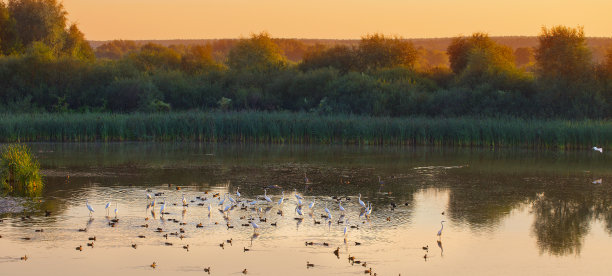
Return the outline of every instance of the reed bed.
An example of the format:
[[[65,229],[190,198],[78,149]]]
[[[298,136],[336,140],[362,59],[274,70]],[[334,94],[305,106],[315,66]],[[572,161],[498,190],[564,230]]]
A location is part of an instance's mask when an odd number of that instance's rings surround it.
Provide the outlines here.
[[[0,142],[29,142],[40,141],[68,142],[155,141],[182,141],[256,143],[339,144],[378,145],[434,145],[457,146],[502,147],[555,148],[568,149],[589,148],[595,145],[609,148],[612,140],[612,123],[608,121],[583,120],[579,121],[555,120],[531,120],[515,118],[475,118],[471,117],[441,118],[419,117],[397,118],[348,115],[317,115],[308,113],[264,112],[197,112],[117,114],[103,113],[26,114],[4,115],[0,118]]]

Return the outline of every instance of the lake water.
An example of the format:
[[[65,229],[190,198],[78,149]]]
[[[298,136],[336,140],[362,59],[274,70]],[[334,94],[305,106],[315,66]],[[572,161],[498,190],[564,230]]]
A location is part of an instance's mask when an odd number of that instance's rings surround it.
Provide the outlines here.
[[[27,199],[4,197],[0,198],[0,275],[144,275],[159,274],[208,275],[203,268],[210,267],[210,275],[240,275],[245,268],[248,275],[363,275],[368,268],[378,275],[609,275],[612,270],[607,263],[612,257],[612,161],[610,154],[589,151],[567,152],[449,148],[396,148],[325,146],[250,146],[195,144],[118,143],[114,144],[30,144],[45,174],[46,187],[41,198]],[[227,193],[240,202],[225,217],[218,209],[228,206],[229,199],[221,206],[217,195]],[[370,217],[360,216],[359,193],[364,202],[371,202],[373,207]],[[156,206],[150,209],[146,193],[164,193],[156,198]],[[303,197],[302,217],[296,213],[296,192]],[[248,219],[252,217],[259,227],[256,235]],[[267,192],[273,203],[264,201],[264,187],[270,187]],[[323,218],[325,206],[331,211],[332,219]],[[118,207],[118,221],[113,228],[110,224]],[[95,211],[91,217],[86,206],[87,199]],[[346,209],[343,218],[336,197]],[[160,215],[161,202],[165,202],[165,215]],[[283,191],[285,196],[283,205],[277,205]],[[436,235],[445,220],[441,238]],[[110,201],[109,216],[103,206]],[[189,206],[182,207],[183,194]],[[314,200],[313,212],[306,206]],[[86,245],[95,236],[93,247]],[[242,197],[235,195],[238,186]],[[213,209],[209,217],[208,203]]]

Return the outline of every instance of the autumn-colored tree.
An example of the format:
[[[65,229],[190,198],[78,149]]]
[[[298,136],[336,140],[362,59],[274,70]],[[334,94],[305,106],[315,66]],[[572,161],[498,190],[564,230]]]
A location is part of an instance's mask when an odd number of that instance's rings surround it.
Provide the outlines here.
[[[213,68],[218,66],[214,60],[212,54],[212,47],[209,45],[195,45],[190,47],[182,54],[181,61],[181,66],[183,71],[191,73],[195,73],[200,72],[204,70]]]
[[[417,51],[411,42],[405,40],[400,37],[389,37],[382,34],[373,34],[362,37],[358,47],[358,56],[362,70],[367,70],[380,68],[401,66],[412,67],[415,63],[417,59]]]
[[[7,6],[4,2],[0,1],[0,55],[5,54],[10,54],[15,46],[16,41],[16,37],[15,20],[11,17]]]
[[[263,32],[259,34],[253,34],[250,39],[240,39],[228,54],[227,63],[230,69],[238,71],[263,72],[267,72],[279,69],[285,67],[287,63],[286,59],[278,45],[273,42],[268,33]]]

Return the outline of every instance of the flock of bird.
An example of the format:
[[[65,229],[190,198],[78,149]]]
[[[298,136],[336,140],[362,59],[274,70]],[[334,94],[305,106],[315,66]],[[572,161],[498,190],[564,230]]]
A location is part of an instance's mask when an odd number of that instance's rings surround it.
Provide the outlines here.
[[[259,235],[258,230],[262,228],[262,223],[267,223],[269,219],[265,214],[276,208],[278,216],[284,216],[282,206],[288,203],[283,190],[281,196],[277,201],[273,201],[267,193],[268,188],[281,188],[274,186],[263,189],[264,193],[251,199],[244,197],[240,192],[240,187],[236,188],[234,195],[227,192],[223,194],[206,192],[201,196],[197,196],[192,200],[187,199],[183,193],[180,203],[176,203],[172,205],[182,205],[184,215],[191,203],[207,207],[209,219],[217,209],[224,219],[228,230],[235,227],[230,222],[230,218],[235,209],[247,211],[252,210],[248,216],[241,212],[240,220],[245,221],[240,225],[253,228],[253,238]],[[300,223],[304,219],[306,214],[313,218],[315,224],[321,224],[314,215],[317,202],[315,197],[309,202],[294,188],[295,205],[294,209],[295,215],[294,219]],[[158,209],[161,220],[165,220],[164,215],[169,215],[166,209],[166,198],[163,192],[154,192],[150,190],[146,190],[145,196],[147,200],[147,209],[155,220]],[[336,201],[339,219],[335,222],[344,225],[343,234],[345,245],[350,231],[355,228],[359,228],[359,224],[351,224],[348,217],[347,210],[342,204],[344,199],[345,204],[350,204],[351,197],[344,197],[332,196],[331,198]],[[365,219],[362,223],[369,219],[373,211],[372,203],[363,201],[360,193],[357,198],[359,217]],[[327,202],[320,217],[331,227],[334,216],[328,207]],[[119,222],[118,214],[119,214],[118,204],[115,202],[114,219],[110,220],[109,225],[113,227]],[[162,235],[167,239],[169,234],[183,239],[184,228],[180,228],[180,232],[169,233]],[[86,207],[91,218],[95,212],[94,207],[86,200]],[[367,263],[356,260],[354,256],[348,256],[349,262],[360,264],[365,267]],[[442,248],[440,239],[444,226],[441,220],[441,227],[437,234],[439,247]],[[108,217],[112,203],[108,201],[104,206]],[[178,223],[182,226],[188,224],[172,218],[166,220]],[[376,276],[371,267],[363,272]],[[232,239],[222,242],[219,246],[223,248],[225,243],[232,244]],[[91,236],[88,246],[92,246],[96,238]],[[310,180],[304,174],[304,183],[311,184]],[[162,233],[167,231],[158,227],[155,232]],[[333,253],[339,258],[339,246]],[[159,265],[154,261],[149,267],[155,268]],[[306,268],[314,267],[313,263],[307,262]],[[277,226],[277,221],[268,224],[272,227]],[[198,223],[195,228],[203,228],[202,223]],[[205,267],[205,272],[210,273],[210,267]],[[312,242],[305,242],[306,246],[315,244]],[[75,249],[80,251],[84,248],[80,246]],[[189,245],[185,245],[184,249],[189,250]],[[423,250],[428,251],[428,246],[424,246]],[[148,228],[148,223],[140,226]],[[392,203],[391,209],[394,209],[396,205]],[[242,273],[246,274],[248,270],[244,269]],[[170,241],[164,244],[171,246]],[[251,250],[245,247],[244,252]],[[359,241],[354,245],[362,245]],[[427,260],[427,252],[423,258]],[[137,248],[135,242],[132,247]],[[328,242],[322,245],[329,246]],[[383,183],[380,178],[378,183]],[[180,186],[175,188],[180,191]],[[149,220],[148,215],[144,220]],[[88,229],[80,229],[81,232]],[[139,236],[140,239],[146,236]]]

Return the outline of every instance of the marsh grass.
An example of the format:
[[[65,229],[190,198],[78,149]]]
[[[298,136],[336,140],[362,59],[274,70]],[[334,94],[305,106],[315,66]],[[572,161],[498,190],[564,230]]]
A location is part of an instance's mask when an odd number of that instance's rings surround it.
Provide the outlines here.
[[[22,144],[12,144],[1,147],[0,151],[0,179],[3,192],[16,195],[26,195],[33,196],[38,194],[42,191],[43,185],[42,178],[39,171],[39,164],[33,156],[27,146]]]
[[[417,117],[397,118],[348,115],[318,115],[307,113],[266,112],[194,112],[117,114],[103,113],[32,114],[8,115],[0,117],[0,142],[16,142],[50,141],[57,142],[163,141],[182,141],[256,143],[391,145],[434,145],[457,146],[546,148],[568,149],[589,148],[595,145],[609,147],[612,140],[612,124],[607,121],[530,120],[515,118],[481,118],[467,117],[445,118]]]

